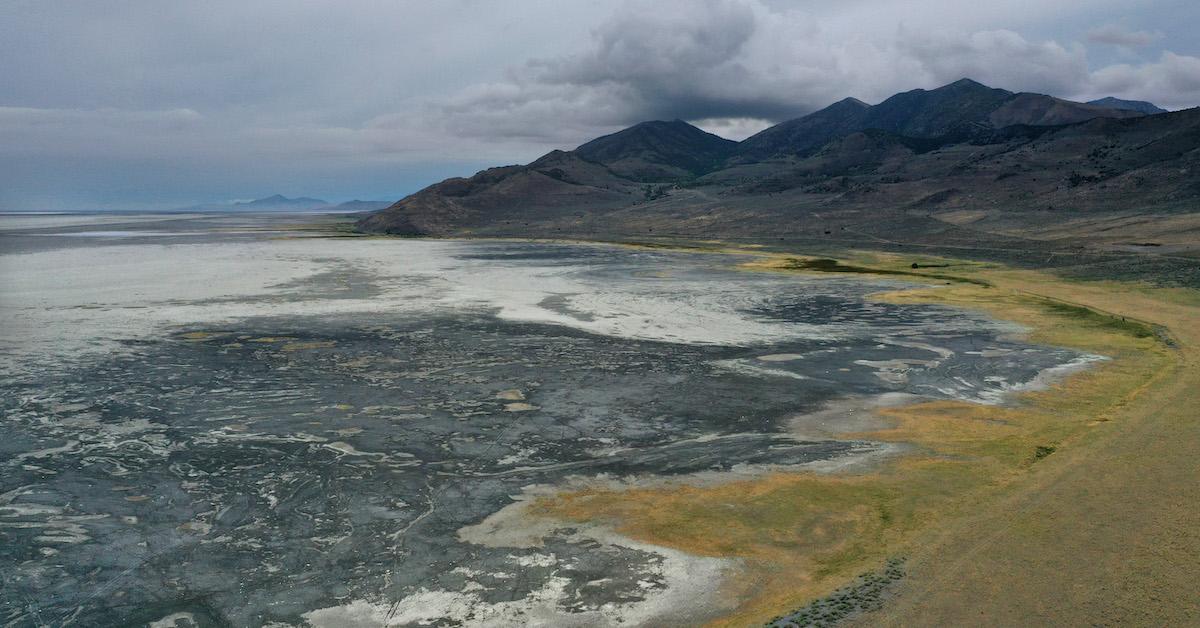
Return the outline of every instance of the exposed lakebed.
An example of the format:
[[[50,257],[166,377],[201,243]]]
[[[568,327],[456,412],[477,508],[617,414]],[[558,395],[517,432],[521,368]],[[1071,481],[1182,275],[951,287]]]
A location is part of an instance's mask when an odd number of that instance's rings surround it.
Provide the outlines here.
[[[1012,338],[1013,327],[959,309],[874,302],[867,295],[909,284],[863,277],[759,274],[739,271],[733,256],[563,244],[279,237],[278,219],[182,217],[61,221],[42,226],[29,217],[0,235],[3,440],[0,444],[0,620],[6,624],[313,625],[501,624],[594,625],[702,619],[731,562],[645,546],[599,528],[551,525],[512,540],[481,524],[511,506],[530,487],[554,487],[579,478],[684,478],[852,460],[878,450],[879,444],[796,435],[795,416],[808,414],[836,424],[838,403],[898,394],[997,403],[1046,372],[1093,359],[1070,350],[1032,345]]]

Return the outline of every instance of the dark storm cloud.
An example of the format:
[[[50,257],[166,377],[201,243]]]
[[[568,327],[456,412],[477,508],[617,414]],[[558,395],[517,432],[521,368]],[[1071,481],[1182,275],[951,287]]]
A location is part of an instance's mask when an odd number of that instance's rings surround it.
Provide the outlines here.
[[[103,3],[12,0],[0,11],[0,208],[92,200],[109,204],[199,201],[280,192],[339,198],[400,195],[453,167],[521,161],[645,119],[684,118],[736,138],[851,95],[873,103],[897,91],[943,84],[967,76],[1000,87],[1080,98],[1114,95],[1179,108],[1200,103],[1200,49],[1183,23],[1196,23],[1200,10],[1193,2],[1162,0],[1132,8],[1117,0],[968,3],[868,0],[785,2],[781,0],[635,0],[616,5],[543,0],[414,2],[239,1],[171,2],[124,0]]]
[[[704,121],[711,129],[738,129],[740,135],[771,122],[802,114],[850,95],[874,102],[896,92],[917,87],[931,88],[966,76],[1008,89],[1084,98],[1110,94],[1155,100],[1174,108],[1200,101],[1200,92],[1188,83],[1190,56],[1165,53],[1160,59],[1091,70],[1084,43],[1032,40],[1010,29],[952,30],[902,23],[864,24],[856,31],[842,32],[828,27],[818,14],[776,8],[750,0],[709,0],[698,2],[635,1],[596,28],[582,51],[531,61],[512,71],[507,80],[463,93],[446,113],[464,133],[522,137],[545,126],[545,120],[565,121],[571,131],[591,125],[598,131],[647,119],[676,117]],[[1111,41],[1144,41],[1149,35],[1110,28],[1100,31]]]

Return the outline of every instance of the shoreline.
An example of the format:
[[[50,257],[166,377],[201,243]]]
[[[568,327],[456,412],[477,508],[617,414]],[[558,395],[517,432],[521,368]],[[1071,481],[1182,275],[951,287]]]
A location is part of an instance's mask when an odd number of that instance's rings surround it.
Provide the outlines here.
[[[686,494],[691,500],[706,491],[730,497],[729,486],[752,492],[781,482],[780,476],[804,477],[823,474],[816,469],[782,470],[776,475],[769,474],[766,478],[734,481],[717,488],[690,487],[685,489],[621,489],[617,491],[589,488],[572,495],[559,495],[552,498],[544,497],[533,507],[540,510],[540,516],[557,516],[564,520],[579,523],[598,518],[612,522],[617,531],[636,540],[684,551],[697,550],[699,556],[716,556],[721,555],[701,549],[704,544],[681,542],[677,535],[651,533],[645,526],[636,524],[637,515],[631,514],[629,508],[618,503],[622,501],[655,502],[658,508],[671,508],[660,501],[672,492]],[[914,415],[921,415],[928,411],[943,412],[949,407],[969,402],[932,401],[917,399],[905,404],[874,404],[867,402],[856,408],[872,413],[862,430],[841,432],[840,437],[869,439],[883,437],[883,441],[896,449],[865,465],[866,469],[853,471],[854,476],[889,472],[888,466],[904,467],[913,463],[909,458],[930,460],[919,452],[933,445],[933,451],[937,451],[936,443],[924,442],[904,424],[912,422]],[[710,625],[739,625],[748,621],[766,621],[780,612],[799,607],[852,582],[861,569],[872,569],[897,555],[901,548],[911,548],[909,543],[892,541],[884,544],[887,550],[876,558],[854,561],[854,570],[839,569],[841,576],[825,577],[819,586],[807,587],[799,595],[776,592],[769,594],[778,603],[754,604],[754,599],[746,599],[745,592],[767,583],[760,580],[756,583],[742,582],[727,583],[727,594],[736,595],[741,592],[743,604],[739,610],[713,621]],[[946,291],[958,289],[970,291],[991,290],[994,284],[987,281],[972,281],[946,286],[941,277],[926,277],[930,281],[937,281],[944,285],[919,287],[882,293],[877,297],[890,302],[913,302],[942,303],[986,312],[995,319],[1023,323],[1028,330],[1019,334],[1038,342],[1055,343],[1045,337],[1048,333],[1040,324],[1029,325],[1030,319],[1054,316],[1044,311],[1034,314],[1030,311],[1014,316],[1004,307],[981,300],[970,302]],[[1104,377],[1110,370],[1103,357],[1093,354],[1039,373],[1035,379],[1017,386],[1005,393],[1005,397],[1013,400],[1012,407],[997,407],[999,411],[1019,413],[1039,396],[1058,396],[1077,387],[1075,380],[1089,376]],[[989,482],[980,482],[984,493],[1013,489],[1018,475],[1029,470],[1034,462],[1040,461],[1043,450],[1054,454],[1058,445],[1039,446],[1030,454],[1031,461],[1018,464],[998,486],[988,486]],[[679,251],[747,254],[772,259],[795,256],[739,248],[729,251],[680,248]],[[1092,306],[1077,306],[1094,316],[1118,319],[1123,323],[1150,325],[1155,324],[1132,317],[1123,317]],[[910,539],[919,532],[925,535],[941,526],[931,522],[903,535]],[[1004,289],[1006,294],[1033,300],[1034,294],[1007,285]],[[1090,351],[1099,343],[1090,341],[1072,342],[1065,338],[1059,339],[1068,341],[1065,345]],[[1157,345],[1170,346],[1161,334],[1154,333],[1151,342]],[[1027,310],[1046,310],[1045,303],[1024,303]],[[989,265],[982,271],[1024,272]],[[830,461],[834,477],[842,475],[843,469]],[[974,494],[959,500],[980,502],[980,495]],[[1052,282],[1068,285],[1074,282],[1056,278],[1049,278]],[[1128,325],[1111,331],[1129,333],[1133,325]],[[1129,360],[1129,356],[1118,356],[1112,362]],[[1144,339],[1146,335],[1135,329],[1134,336]],[[909,281],[921,281],[920,276],[902,278]],[[607,242],[587,242],[587,244],[614,245]],[[636,244],[619,244],[615,245],[638,248]],[[872,274],[868,265],[862,272],[867,275]],[[946,509],[953,511],[963,507],[958,505]],[[884,427],[889,422],[901,427]],[[900,256],[885,254],[894,260]],[[967,262],[976,268],[984,266]],[[1073,305],[1070,301],[1057,300]],[[788,484],[785,477],[781,483]],[[953,409],[962,411],[960,406]]]
[[[689,482],[682,478],[664,478],[658,481],[613,483],[600,479],[585,480],[578,486],[564,486],[538,491],[536,499],[525,498],[501,511],[507,526],[517,526],[516,519],[542,526],[548,521],[604,530],[604,535],[699,558],[731,559],[720,554],[693,551],[685,545],[628,530],[626,518],[609,516],[566,516],[556,505],[595,495],[661,494],[676,491],[719,491],[731,485],[751,486],[772,483],[777,476],[826,475],[836,478],[847,475],[860,476],[891,471],[886,467],[906,464],[904,458],[921,456],[929,444],[903,438],[871,439],[897,430],[897,415],[923,412],[928,405],[962,404],[987,407],[985,403],[972,401],[939,401],[915,396],[907,399],[839,399],[834,406],[812,414],[858,412],[869,417],[853,429],[823,430],[826,435],[844,439],[869,439],[880,446],[873,451],[805,465],[801,468],[755,470],[751,477],[740,477],[727,471],[709,481]],[[945,303],[985,312],[995,320],[1010,321],[1004,309],[954,303],[938,292],[962,287],[979,290],[994,288],[991,282],[972,277],[958,282],[940,272],[933,276],[888,268],[877,274],[871,265],[859,265],[852,271],[866,276],[905,276],[896,278],[919,285],[871,295],[884,301],[903,300],[921,292],[922,302]],[[451,241],[496,241],[622,247],[627,248],[758,257],[733,267],[751,271],[821,273],[822,269],[760,267],[775,261],[795,259],[793,255],[706,242],[710,247],[647,246],[640,243],[523,238],[436,238]],[[1107,357],[1088,353],[1069,363],[1042,370],[1033,380],[1017,384],[1004,392],[996,407],[1021,406],[1026,398],[1037,393],[1069,385],[1069,381]],[[720,597],[740,597],[744,608],[748,591],[755,587],[736,576],[725,581]],[[769,619],[763,611],[747,616],[740,609],[712,619],[711,625],[734,625],[743,620],[761,621]],[[852,582],[855,576],[848,573],[843,577],[829,580],[821,589],[826,593]],[[772,606],[776,613],[820,597],[819,589],[816,596],[795,597],[785,606]],[[1014,334],[1023,337],[1037,336],[1037,326],[1025,324]],[[792,417],[793,428],[814,428],[811,420],[804,426],[804,416]],[[973,270],[997,266],[962,262]],[[740,556],[733,557],[737,565],[751,562]],[[1113,316],[1104,311],[1087,310],[1097,316]]]
[[[990,473],[963,471],[966,483],[959,497],[914,514],[921,524],[891,537],[877,537],[878,552],[851,546],[852,561],[826,561],[824,568],[803,562],[758,561],[760,577],[745,578],[727,587],[729,594],[743,596],[740,609],[708,624],[727,626],[761,623],[837,591],[900,557],[911,558],[912,568],[881,608],[849,619],[851,623],[908,625],[927,621],[926,605],[952,599],[942,622],[963,616],[994,579],[983,561],[956,561],[952,577],[937,567],[941,561],[932,539],[955,538],[959,544],[978,542],[968,523],[989,512],[993,518],[1006,516],[1004,501],[1038,496],[1041,478],[1071,459],[1073,468],[1086,466],[1085,452],[1117,441],[1112,432],[1149,423],[1147,414],[1130,416],[1133,402],[1156,404],[1155,397],[1175,385],[1161,373],[1176,372],[1199,388],[1192,346],[1200,331],[1193,329],[1200,318],[1200,293],[1187,288],[1161,287],[1124,281],[1073,279],[996,263],[936,257],[935,269],[953,263],[954,275],[967,275],[970,281],[954,282],[912,271],[912,264],[930,264],[931,256],[855,250],[832,256],[848,260],[866,274],[881,266],[885,275],[906,274],[903,280],[941,285],[877,294],[884,301],[939,303],[985,312],[991,317],[1024,325],[1021,336],[1035,342],[1068,346],[1099,354],[1112,347],[1111,358],[1081,372],[1063,373],[1044,386],[1016,392],[1014,406],[1001,408],[1000,426],[1022,416],[1034,419],[1025,451],[986,451],[987,437],[967,455],[999,460]],[[693,521],[657,515],[676,509],[686,513],[689,501],[749,502],[745,495],[785,489],[787,482],[771,479],[733,483],[733,490],[647,491],[621,494],[584,492],[565,500],[542,503],[542,509],[568,521],[607,520],[626,536],[703,555],[715,555],[700,537],[677,531]],[[1095,621],[1097,601],[1073,604],[1050,616],[1041,602],[1066,577],[1078,582],[1119,578],[1152,587],[1155,581],[1126,565],[1109,563],[1100,573],[1095,561],[1065,560],[1071,565],[1047,572],[1010,571],[1010,588],[1021,593],[1023,614],[1015,615],[1007,596],[994,591],[988,599],[995,617],[1008,617],[1011,623],[1048,616],[1083,624]],[[917,404],[903,411],[884,409],[882,414],[901,427],[851,435],[888,438],[890,442],[913,442],[925,437],[934,457],[912,455],[895,466],[909,472],[923,465],[936,465],[954,439],[948,418],[958,413],[972,431],[995,421],[948,403]],[[706,241],[697,245],[527,238],[459,237],[454,240],[502,240],[620,246],[658,250],[751,255],[768,262],[805,257],[794,252]],[[1051,525],[1067,537],[1028,545],[1045,555],[1062,554],[1075,530]],[[1178,586],[1172,594],[1179,604],[1173,616],[1196,618],[1197,601],[1183,597],[1189,589]],[[1091,472],[1100,477],[1115,474],[1124,482],[1134,482],[1140,462]],[[759,268],[754,271],[820,273],[823,269]],[[1094,552],[1101,559],[1123,551],[1117,543]],[[770,574],[797,584],[772,591]],[[972,598],[947,594],[943,590],[977,590]],[[926,418],[945,431],[915,428]],[[1180,393],[1194,407],[1198,396],[1184,387]],[[1085,505],[1095,495],[1085,493],[1075,499]],[[939,479],[953,489],[956,476]],[[1200,566],[1182,573],[1200,577]],[[998,546],[996,560],[1011,550]],[[1120,499],[1119,490],[1099,496]],[[1056,423],[1045,419],[1054,414],[1065,418]],[[752,550],[742,563],[756,563]],[[1200,517],[1190,517],[1192,527],[1200,526]],[[1044,577],[1041,589],[1028,584]],[[1123,618],[1138,608],[1125,606]],[[1200,537],[1189,545],[1200,551]],[[637,522],[657,517],[668,521]]]
[[[1187,289],[1149,287],[1113,281],[1093,282],[1056,277],[1042,271],[1021,270],[995,263],[937,258],[936,274],[912,272],[911,264],[929,263],[929,256],[912,257],[881,251],[848,251],[836,256],[864,275],[886,276],[927,285],[872,295],[887,302],[938,303],[984,312],[994,319],[1015,322],[1025,328],[1017,335],[1041,343],[1072,347],[1095,354],[1106,346],[1120,345],[1109,360],[1080,371],[1074,367],[1006,395],[1017,401],[996,412],[1034,415],[1030,408],[1046,413],[1073,403],[1081,408],[1111,403],[1105,415],[1119,414],[1125,395],[1145,395],[1159,371],[1179,361],[1180,334],[1161,318],[1119,310],[1120,301],[1071,299],[1074,291],[1120,294],[1129,291],[1147,299],[1200,304],[1200,298]],[[857,559],[814,569],[817,577],[804,576],[805,569],[816,567],[801,560],[787,564],[741,555],[742,564],[758,564],[758,574],[726,585],[726,595],[742,596],[739,609],[713,621],[708,625],[739,625],[764,621],[829,594],[859,577],[916,548],[914,538],[934,536],[975,509],[986,509],[1004,496],[1027,491],[1023,477],[1066,457],[1064,449],[1096,437],[1085,431],[1112,422],[1113,417],[1100,415],[1040,426],[1052,444],[1029,444],[1026,455],[1004,452],[991,480],[979,472],[963,471],[966,483],[958,497],[941,495],[932,510],[912,513],[923,522],[895,538],[881,538],[882,552],[853,548]],[[687,512],[687,503],[720,496],[723,502],[747,501],[743,495],[783,488],[790,482],[773,476],[714,487],[677,490],[652,489],[588,490],[539,502],[540,514],[578,523],[593,520],[606,520],[618,532],[633,539],[704,556],[724,556],[707,548],[704,539],[679,533],[677,526],[694,522],[685,517],[668,525],[639,523],[638,518],[666,518],[673,507]],[[886,458],[877,466],[911,473],[916,466],[938,464],[954,431],[948,417],[958,412],[974,430],[996,420],[972,418],[970,409],[952,402],[920,402],[901,408],[880,408],[877,419],[894,425],[844,435],[853,438],[879,438],[908,450]],[[794,259],[829,260],[828,254],[817,257],[767,250],[765,245],[734,245],[710,240],[686,245],[613,241],[529,238],[458,237],[437,239],[465,241],[509,241],[626,247],[636,249],[744,255],[759,259],[739,265],[752,272],[821,274],[830,269],[794,264]],[[768,573],[788,573],[774,578],[798,581],[801,585],[780,590],[761,578]],[[947,435],[913,427],[931,417]],[[943,269],[948,262],[962,281],[948,281]],[[886,617],[890,604],[872,614],[873,619]],[[952,487],[958,478],[952,475],[939,480]],[[1100,403],[1088,403],[1087,397],[1094,392]],[[985,452],[969,451],[950,455],[978,455]],[[802,470],[778,475],[805,475]],[[842,492],[863,490],[859,485]],[[1083,326],[1082,334],[1069,328]],[[653,503],[653,510],[638,506]]]
[[[609,251],[574,251],[582,260],[619,259],[653,268],[694,267],[705,273],[719,269],[735,295],[762,284],[789,286],[788,274],[855,273],[860,278],[831,276],[830,289],[848,289],[869,308],[907,320],[906,309],[881,304],[946,304],[949,308],[920,308],[929,339],[903,338],[907,327],[883,326],[864,345],[908,347],[894,359],[854,356],[864,382],[879,378],[917,394],[847,394],[851,390],[874,391],[832,374],[832,367],[799,343],[766,355],[741,355],[711,362],[799,380],[820,380],[833,398],[791,416],[802,382],[781,380],[783,404],[772,409],[774,439],[753,444],[759,454],[736,466],[727,455],[683,475],[654,474],[651,470],[559,476],[512,485],[506,494],[521,498],[487,517],[494,540],[476,519],[459,523],[458,538],[488,546],[509,536],[523,560],[548,551],[528,548],[540,528],[617,550],[655,554],[663,567],[645,572],[671,585],[632,605],[621,599],[599,610],[628,621],[728,625],[760,622],[838,591],[866,573],[911,557],[912,575],[892,584],[904,592],[874,617],[900,617],[911,601],[941,595],[930,582],[948,582],[940,565],[948,556],[959,571],[971,568],[965,552],[927,549],[971,542],[979,520],[1020,514],[1021,508],[998,506],[1053,490],[1044,478],[1087,466],[1100,444],[1156,418],[1152,413],[1130,417],[1136,406],[1159,403],[1164,414],[1194,408],[1195,394],[1180,385],[1199,383],[1192,368],[1198,295],[1116,283],[1082,284],[1038,273],[973,262],[954,266],[962,279],[943,276],[945,264],[930,264],[939,275],[918,274],[915,259],[887,253],[847,252],[838,259],[709,243],[694,247],[525,239],[556,255],[585,244]],[[315,230],[302,238],[263,238],[270,246],[331,248],[347,259],[328,272],[311,274],[288,255],[276,255],[304,280],[266,282],[267,295],[217,299],[217,309],[295,309],[296,303],[319,304],[319,310],[386,311],[396,299],[376,299],[372,290],[340,288],[346,281],[384,281],[363,260],[407,248],[456,249],[472,243],[500,242],[493,238],[438,238],[423,248],[375,241],[358,245],[272,242],[323,236]],[[356,598],[354,608],[321,605],[310,618],[333,622],[402,616],[431,620],[418,607],[447,606],[446,617],[551,617],[559,590],[533,588],[530,599],[505,601],[481,615],[471,613],[483,603],[477,588],[426,591],[417,580],[416,596]],[[1153,446],[1143,442],[1128,462],[1089,472],[1094,477],[1130,479],[1142,468],[1160,469]],[[832,440],[836,458],[812,461],[790,460],[779,447]],[[504,298],[494,302],[530,304],[576,320],[567,327],[592,327],[595,319],[575,316],[564,302]],[[374,455],[346,429],[324,447],[340,455]],[[492,295],[495,283],[474,281],[451,293],[455,305],[467,294]],[[1056,360],[1036,360],[1028,342],[1074,348],[1082,352],[1055,351]],[[982,324],[999,344],[953,341]],[[334,344],[300,340],[277,349],[280,356]],[[228,333],[174,330],[172,338],[189,343]],[[757,399],[746,381],[734,409],[760,407]],[[724,255],[719,258],[623,253],[622,249]],[[824,281],[803,279],[801,294],[825,294]],[[704,587],[691,588],[679,574],[708,572]],[[850,313],[835,309],[816,319],[831,324]],[[285,341],[273,328],[251,342]],[[1074,526],[1089,523],[1078,516],[1047,518]],[[1124,495],[1127,491],[1093,491],[1083,497]],[[965,362],[934,368],[957,353]],[[950,308],[981,312],[987,316],[954,314]],[[716,432],[680,442],[708,442]],[[169,313],[191,301],[168,301]],[[657,271],[636,276],[665,277],[676,273]],[[473,267],[495,265],[486,254]],[[528,317],[515,309],[507,314],[520,322]],[[688,616],[669,615],[672,603]],[[554,473],[582,472],[554,465]],[[870,289],[853,288],[862,279]]]

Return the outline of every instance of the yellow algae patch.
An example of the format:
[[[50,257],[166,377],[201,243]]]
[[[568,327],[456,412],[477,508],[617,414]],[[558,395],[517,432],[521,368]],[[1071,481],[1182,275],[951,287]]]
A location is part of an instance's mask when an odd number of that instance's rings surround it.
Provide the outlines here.
[[[499,392],[495,396],[496,398],[501,400],[516,401],[522,401],[526,398],[523,392],[517,389],[510,389]]]
[[[659,241],[634,241],[614,242],[610,244],[625,248],[670,251],[715,253],[734,254],[759,254],[764,247],[760,244],[731,244],[726,242],[707,240],[686,240],[686,241],[666,239]]]
[[[307,342],[293,342],[287,343],[282,346],[282,350],[288,352],[308,350],[322,348],[328,348],[336,345],[335,341],[309,341]]]
[[[538,407],[527,403],[519,402],[505,404],[504,409],[507,412],[520,412],[536,410]]]
[[[201,341],[224,334],[214,333],[216,332],[196,331],[181,333],[178,337],[190,341]]]
[[[859,254],[859,259],[863,262],[850,262],[828,258],[777,254],[766,254],[738,265],[740,269],[754,271],[829,273],[848,274],[862,274],[892,276],[941,284],[968,283],[984,286],[990,285],[986,280],[971,276],[960,268],[956,268],[953,274],[942,269],[970,265],[967,263],[924,263],[913,262],[904,267],[879,263],[879,258],[871,259]]]
[[[645,270],[633,273],[633,276],[645,278],[662,279],[672,278],[675,274],[669,270]]]
[[[680,483],[622,490],[604,486],[542,498],[533,504],[535,514],[573,521],[604,521],[634,539],[701,555],[739,558],[743,567],[728,589],[741,603],[736,612],[713,625],[742,626],[756,624],[836,590],[861,573],[878,568],[890,557],[910,553],[920,546],[917,540],[1020,489],[1044,462],[1073,452],[1122,417],[1123,407],[1153,388],[1157,376],[1180,359],[1152,323],[1108,313],[1104,307],[1077,305],[1071,300],[1073,284],[1042,274],[1025,272],[1016,277],[982,264],[937,259],[936,273],[960,273],[948,281],[932,276],[938,287],[876,295],[886,301],[940,303],[983,310],[1025,326],[1035,342],[1076,348],[1111,358],[1040,391],[1022,393],[1015,405],[988,406],[959,401],[931,401],[876,410],[884,428],[844,436],[848,438],[911,444],[909,453],[854,475],[785,472],[723,484],[698,486]],[[875,263],[879,268],[863,266],[850,272],[913,274],[913,259],[881,254],[855,263]],[[768,256],[746,266],[784,271],[796,256]],[[1054,297],[1028,290],[1038,284],[1058,287]],[[1111,284],[1115,304],[1123,290],[1142,289]]]
[[[285,342],[290,341],[295,339],[287,337],[275,337],[269,336],[267,337],[251,338],[247,339],[248,342],[261,343],[274,343]]]

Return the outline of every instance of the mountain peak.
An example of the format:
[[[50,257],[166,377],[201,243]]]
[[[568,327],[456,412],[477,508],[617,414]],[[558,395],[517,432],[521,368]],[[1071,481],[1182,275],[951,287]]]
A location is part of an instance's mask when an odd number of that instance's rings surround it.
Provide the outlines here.
[[[965,87],[974,88],[980,88],[993,89],[981,83],[970,78],[964,77],[945,86],[946,87],[956,87],[961,88]]]
[[[862,129],[862,120],[872,107],[857,98],[848,97],[802,117],[783,122],[760,132],[741,142],[738,149],[739,158],[753,161],[780,155],[805,155],[818,149],[830,140]]]
[[[829,106],[832,107],[839,107],[859,109],[865,109],[870,107],[869,104],[859,99],[852,97],[847,97]]]
[[[681,119],[676,118],[672,120],[654,120],[642,121],[615,133],[610,135],[617,135],[625,133],[639,133],[658,130],[685,133],[703,132],[702,130]]]
[[[593,140],[578,147],[574,152],[585,160],[604,164],[621,176],[640,181],[679,180],[702,174],[721,162],[738,143],[706,132],[682,120],[676,119],[669,121],[656,120],[642,122],[625,129]]]
[[[864,120],[863,128],[874,128],[913,137],[936,137],[964,125],[981,124],[986,125],[990,113],[1012,98],[1013,94],[1006,90],[989,87],[971,79],[965,78],[932,90],[914,90],[897,94],[870,108]]]
[[[969,78],[962,78],[955,81],[925,92],[931,94],[940,95],[944,94],[950,97],[958,98],[965,97],[976,97],[988,99],[1010,96],[1014,93],[1001,88],[994,88]]]

